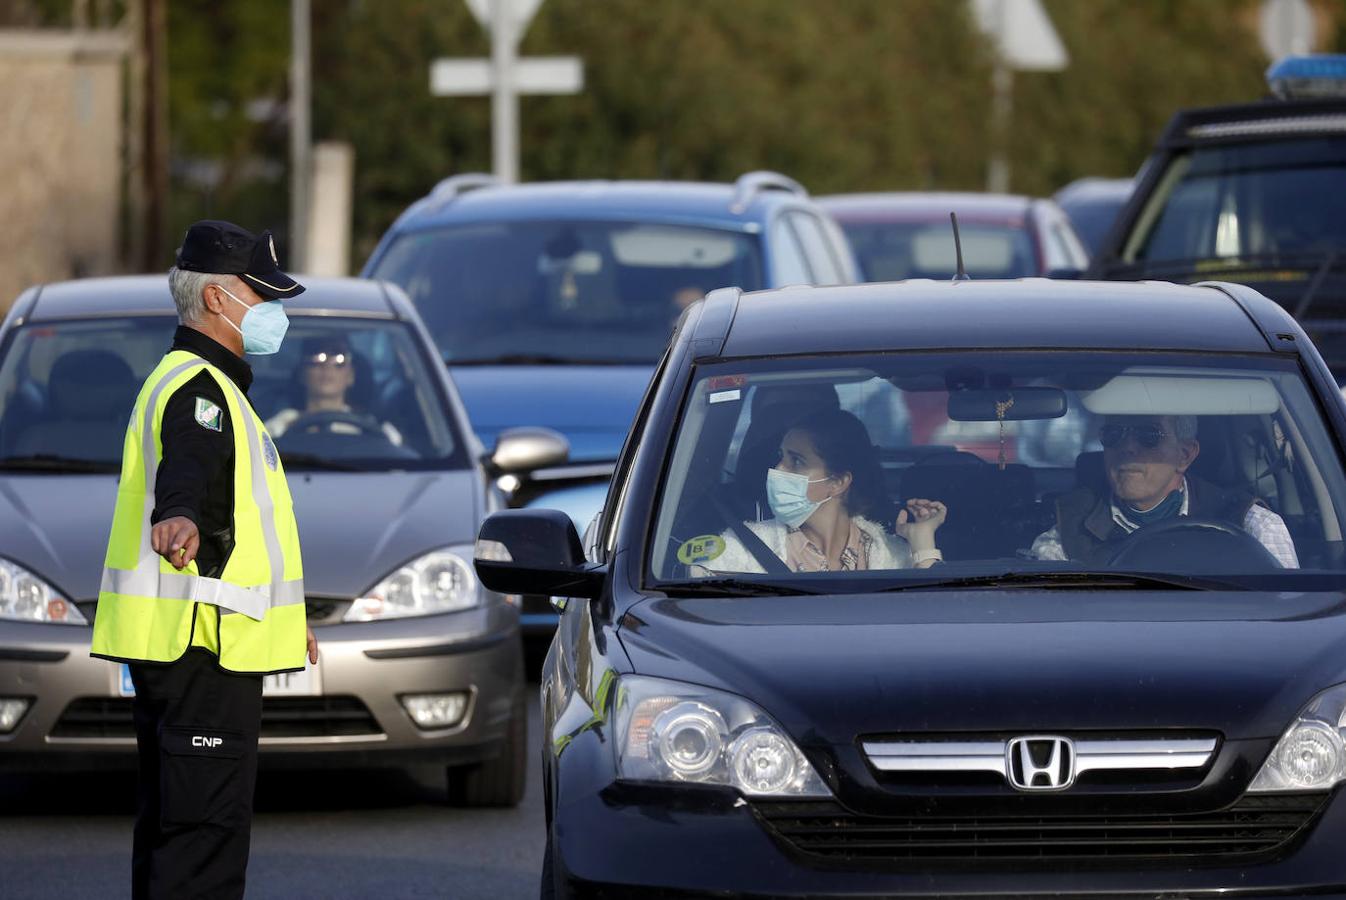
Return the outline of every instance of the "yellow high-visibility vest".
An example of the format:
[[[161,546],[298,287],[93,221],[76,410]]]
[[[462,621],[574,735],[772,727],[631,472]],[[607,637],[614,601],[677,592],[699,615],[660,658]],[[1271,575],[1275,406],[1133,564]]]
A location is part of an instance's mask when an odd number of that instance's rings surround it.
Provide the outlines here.
[[[99,596],[91,652],[95,656],[124,661],[169,662],[181,657],[193,641],[194,628],[217,627],[219,661],[222,668],[241,673],[270,673],[304,668],[306,648],[306,625],[301,556],[292,502],[278,452],[263,423],[227,375],[190,352],[173,350],[161,362],[142,386],[126,433],[120,481]],[[194,561],[180,571],[151,549],[151,515],[155,502],[155,478],[163,456],[161,429],[164,412],[172,395],[203,370],[220,384],[233,425],[234,457],[233,549],[218,579],[201,576]]]

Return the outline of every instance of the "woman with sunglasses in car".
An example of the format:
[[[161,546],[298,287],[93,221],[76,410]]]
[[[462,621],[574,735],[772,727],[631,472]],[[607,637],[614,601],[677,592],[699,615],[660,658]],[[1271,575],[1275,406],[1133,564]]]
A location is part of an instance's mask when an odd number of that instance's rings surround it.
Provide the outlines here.
[[[265,422],[268,431],[276,439],[297,424],[302,429],[307,421],[315,423],[315,427],[336,434],[348,433],[354,435],[377,428],[392,445],[402,445],[402,436],[392,424],[379,421],[351,405],[347,397],[356,380],[353,351],[343,336],[330,336],[305,339],[301,345],[301,364],[298,381],[306,392],[304,409],[288,408],[280,411]],[[369,419],[367,424],[360,419]]]
[[[1031,553],[1039,560],[1072,560],[1093,564],[1105,564],[1123,537],[1147,525],[1183,516],[1226,522],[1238,526],[1260,542],[1284,568],[1298,568],[1295,547],[1283,519],[1246,492],[1223,488],[1186,473],[1199,452],[1197,417],[1188,415],[1107,416],[1100,431],[1107,490],[1106,496],[1092,486],[1080,486],[1057,501],[1057,525],[1035,539]]]
[[[773,517],[761,522],[748,522],[723,533],[724,549],[712,563],[696,567],[697,574],[716,572],[765,572],[758,555],[772,553],[792,572],[895,569],[930,566],[943,558],[935,543],[935,533],[947,516],[944,503],[912,498],[896,513],[887,497],[880,462],[865,426],[850,412],[830,408],[806,415],[783,435],[777,464],[767,472],[766,494]],[[747,543],[758,544],[756,556]]]

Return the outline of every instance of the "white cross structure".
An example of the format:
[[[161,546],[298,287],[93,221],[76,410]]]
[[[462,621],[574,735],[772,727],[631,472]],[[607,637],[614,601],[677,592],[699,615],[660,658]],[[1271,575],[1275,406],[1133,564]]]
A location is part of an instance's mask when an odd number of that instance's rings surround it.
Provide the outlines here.
[[[466,0],[469,9],[490,34],[492,41],[492,58],[442,58],[433,60],[430,71],[430,90],[434,96],[479,96],[490,94],[492,98],[492,141],[494,174],[505,184],[518,181],[519,165],[518,98],[520,94],[537,95],[575,94],[583,89],[583,66],[579,57],[540,57],[519,59],[517,53],[519,43],[542,0]]]

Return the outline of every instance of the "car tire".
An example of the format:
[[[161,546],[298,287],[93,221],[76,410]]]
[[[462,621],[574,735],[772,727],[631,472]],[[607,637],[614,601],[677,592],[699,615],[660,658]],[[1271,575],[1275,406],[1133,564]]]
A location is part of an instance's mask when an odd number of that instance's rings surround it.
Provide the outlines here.
[[[527,715],[525,706],[521,699],[516,702],[499,755],[492,759],[466,766],[454,766],[447,769],[447,791],[450,804],[471,807],[516,807],[523,798],[526,782]]]

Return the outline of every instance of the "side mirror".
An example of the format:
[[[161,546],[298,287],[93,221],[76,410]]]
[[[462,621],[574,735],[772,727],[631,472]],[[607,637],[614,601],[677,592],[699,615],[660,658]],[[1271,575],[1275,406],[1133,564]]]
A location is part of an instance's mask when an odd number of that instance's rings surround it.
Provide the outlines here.
[[[553,429],[542,427],[522,427],[503,430],[497,438],[495,446],[485,462],[495,475],[522,473],[565,463],[569,454],[569,443],[565,436]]]
[[[481,526],[474,553],[474,566],[481,581],[490,590],[504,594],[519,594],[596,597],[600,594],[606,569],[586,563],[578,534],[569,516],[560,510],[531,508],[499,511],[489,516]]]

